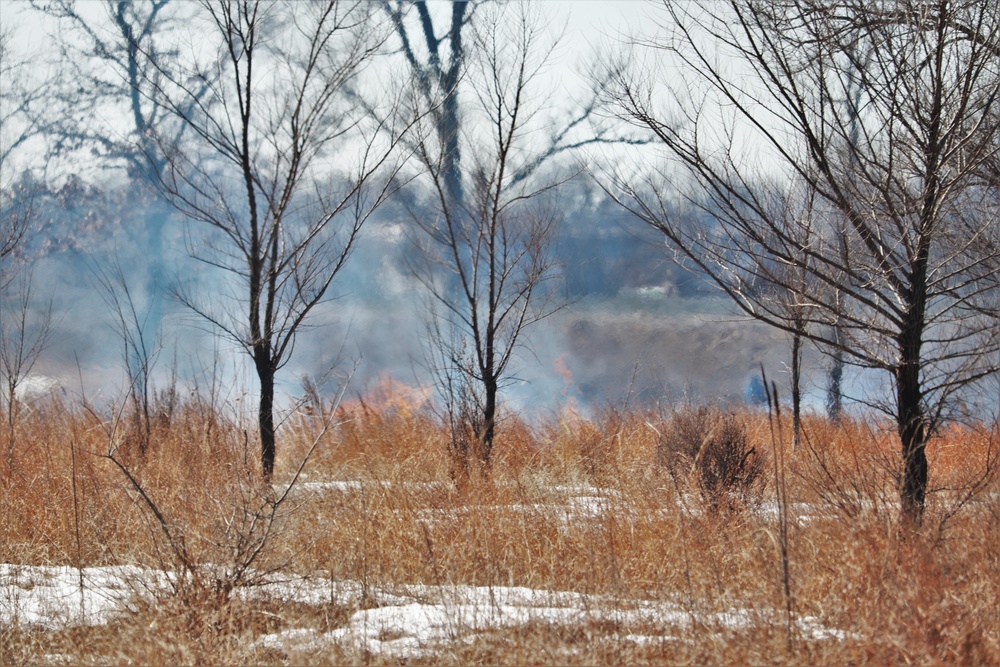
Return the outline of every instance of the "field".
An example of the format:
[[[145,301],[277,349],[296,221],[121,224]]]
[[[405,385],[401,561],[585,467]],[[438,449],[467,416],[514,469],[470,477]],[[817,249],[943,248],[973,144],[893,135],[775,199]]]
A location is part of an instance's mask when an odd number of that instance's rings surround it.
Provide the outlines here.
[[[806,417],[803,440],[793,449],[790,423],[766,412],[685,407],[670,410],[608,409],[590,420],[569,411],[530,424],[508,415],[500,425],[496,457],[489,475],[458,476],[440,421],[418,408],[419,398],[394,388],[335,407],[316,402],[288,416],[279,435],[279,463],[273,486],[258,482],[253,432],[214,401],[198,397],[161,403],[151,425],[147,452],[129,414],[47,399],[20,410],[11,447],[5,430],[0,548],[0,663],[5,664],[762,664],[1000,664],[1000,488],[990,473],[999,435],[989,427],[950,427],[937,435],[929,452],[933,489],[920,530],[899,527],[894,475],[898,462],[891,432],[878,423]]]

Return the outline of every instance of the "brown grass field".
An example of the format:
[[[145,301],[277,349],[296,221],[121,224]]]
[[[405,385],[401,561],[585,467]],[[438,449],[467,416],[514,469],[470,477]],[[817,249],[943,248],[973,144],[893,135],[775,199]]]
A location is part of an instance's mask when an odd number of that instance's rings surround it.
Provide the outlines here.
[[[492,474],[456,484],[441,422],[416,407],[421,401],[401,388],[333,409],[319,406],[290,415],[279,433],[279,465],[273,489],[257,482],[254,440],[242,424],[197,397],[157,416],[148,453],[140,455],[128,418],[51,399],[23,407],[2,468],[0,550],[0,664],[1000,664],[1000,488],[990,472],[1000,436],[994,427],[950,427],[938,434],[930,451],[932,492],[921,529],[903,531],[898,520],[894,473],[899,463],[891,431],[872,422],[805,419],[805,440],[793,451],[790,424],[750,410],[608,410],[588,421],[570,411],[530,425],[510,415],[501,422]],[[698,460],[672,455],[694,439],[697,458],[725,421],[742,433],[760,476],[709,488],[700,482]],[[48,596],[43,573],[57,571],[80,583],[38,618],[31,615],[28,601]],[[284,492],[305,457],[307,461],[287,496]],[[96,577],[112,572],[114,591]],[[112,611],[87,617],[87,605]],[[414,617],[436,631],[417,631]]]

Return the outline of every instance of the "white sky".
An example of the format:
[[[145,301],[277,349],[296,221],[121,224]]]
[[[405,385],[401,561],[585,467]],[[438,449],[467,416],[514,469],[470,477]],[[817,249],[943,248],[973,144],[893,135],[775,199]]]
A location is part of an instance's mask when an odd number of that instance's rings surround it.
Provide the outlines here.
[[[537,0],[533,3],[545,16],[554,33],[561,31],[562,37],[547,69],[553,77],[551,107],[562,106],[564,96],[579,100],[585,98],[589,90],[588,68],[601,61],[599,54],[614,52],[623,36],[640,29],[648,30],[652,23],[649,19],[658,13],[657,3],[646,0]],[[0,0],[0,29],[10,32],[12,52],[15,60],[25,60],[42,77],[44,64],[55,55],[50,37],[57,28],[55,21],[43,17],[31,8],[27,0]],[[95,26],[107,21],[107,0],[77,0],[77,10],[81,15],[92,18]],[[431,0],[430,4],[439,32],[444,32],[451,2],[447,0]]]
[[[565,43],[577,54],[588,53],[599,44],[633,28],[649,27],[649,18],[657,13],[657,3],[645,0],[536,0],[534,4],[553,17],[552,26],[559,27],[565,23],[567,29]],[[44,48],[49,30],[32,10],[26,0],[0,0],[0,23],[4,28],[15,27],[14,42],[20,49],[37,49]],[[78,5],[82,14],[100,17],[105,16],[105,0],[78,0]],[[439,9],[435,13],[439,13],[451,4],[445,0],[431,0],[431,7]]]

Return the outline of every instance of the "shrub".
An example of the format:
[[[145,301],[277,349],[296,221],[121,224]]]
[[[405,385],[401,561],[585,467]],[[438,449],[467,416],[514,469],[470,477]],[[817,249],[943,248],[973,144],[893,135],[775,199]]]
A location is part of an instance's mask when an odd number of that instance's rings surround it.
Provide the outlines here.
[[[696,485],[702,498],[713,510],[734,509],[759,501],[763,485],[764,459],[750,443],[745,426],[734,414],[728,414],[719,409],[702,406],[695,408],[684,408],[674,411],[661,430],[656,450],[657,462],[666,467],[675,478],[681,478]]]

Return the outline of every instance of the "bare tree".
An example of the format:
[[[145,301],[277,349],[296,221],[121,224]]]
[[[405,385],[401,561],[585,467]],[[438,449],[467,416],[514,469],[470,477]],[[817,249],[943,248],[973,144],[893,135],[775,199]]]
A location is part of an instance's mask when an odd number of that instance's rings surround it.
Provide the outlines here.
[[[664,35],[635,45],[671,57],[669,81],[658,80],[655,72],[620,70],[614,99],[622,116],[651,133],[682,174],[672,185],[619,172],[612,182],[621,202],[662,233],[687,259],[700,267],[749,315],[794,333],[779,303],[751,299],[720,262],[742,260],[748,273],[760,272],[760,258],[802,268],[810,278],[803,283],[779,278],[780,285],[809,307],[804,335],[862,367],[884,371],[891,378],[893,399],[878,403],[895,421],[901,448],[900,498],[903,515],[911,524],[921,521],[928,487],[927,440],[977,381],[997,370],[997,217],[1000,211],[995,184],[984,175],[995,154],[1000,120],[1000,8],[984,2],[854,2],[730,0],[726,3],[667,4]],[[772,205],[768,193],[798,179],[815,192],[828,222],[807,242]],[[689,225],[670,206],[680,195],[712,214],[709,226]],[[670,94],[670,113],[656,103],[660,94]],[[730,248],[755,249],[744,254],[727,252]]]
[[[501,390],[511,378],[512,361],[530,326],[552,312],[550,283],[556,269],[549,250],[558,217],[544,196],[562,181],[543,177],[536,170],[539,149],[532,133],[546,129],[539,119],[541,74],[552,46],[544,44],[542,21],[523,4],[480,8],[462,78],[462,129],[454,136],[461,151],[460,188],[453,184],[452,135],[440,133],[436,117],[420,136],[416,151],[422,165],[421,179],[432,199],[412,212],[420,234],[421,251],[413,264],[416,276],[428,289],[434,304],[431,343],[437,356],[436,368],[452,427],[452,449],[463,474],[490,468]]]
[[[159,354],[159,330],[153,329],[150,320],[152,306],[147,303],[145,307],[133,293],[121,265],[116,261],[106,268],[99,265],[94,267],[94,281],[113,319],[112,326],[122,345],[122,358],[127,376],[127,383],[132,413],[132,426],[139,443],[140,455],[145,456],[148,450],[152,435],[151,411],[153,406],[152,374]]]
[[[444,356],[435,364],[449,406],[448,413],[454,435],[452,444],[464,466],[473,459],[488,463],[495,426],[495,397],[500,388],[489,389],[493,373],[472,363],[477,336],[485,349],[492,333],[472,333],[471,321],[445,323],[450,316],[461,320],[454,308],[490,309],[482,296],[464,288],[485,279],[487,260],[471,249],[480,237],[471,231],[475,225],[489,225],[483,200],[490,190],[479,186],[480,175],[489,173],[496,167],[484,168],[484,161],[502,162],[500,182],[493,182],[513,204],[519,187],[525,194],[541,187],[538,181],[528,184],[545,166],[588,145],[612,143],[644,143],[644,139],[621,137],[599,123],[595,113],[602,92],[599,87],[582,105],[560,109],[565,119],[536,133],[530,150],[523,141],[531,113],[540,110],[513,88],[535,88],[537,81],[515,81],[513,71],[508,71],[509,81],[490,80],[500,74],[501,56],[514,61],[528,54],[514,55],[517,49],[538,48],[538,25],[526,26],[523,8],[462,0],[452,0],[444,28],[438,27],[427,2],[408,3],[401,0],[384,0],[382,4],[394,27],[400,51],[414,78],[415,98],[429,114],[417,151],[434,184],[436,208],[448,211],[446,226],[466,230],[467,237],[443,238],[436,234],[441,222],[427,223],[422,212],[416,216],[431,240],[431,257],[448,277],[448,288],[431,278],[426,264],[420,272],[425,283],[433,284],[440,317],[432,330],[433,347]],[[547,253],[554,222],[543,217],[532,231],[524,229],[512,243],[536,248],[517,260],[526,266],[536,262],[538,284],[545,283],[553,267]],[[497,46],[498,14],[516,15],[502,47],[511,53],[501,54]],[[507,141],[519,154],[486,156],[503,148]],[[477,131],[498,145],[483,152],[484,142],[476,140]],[[502,113],[522,115],[511,119],[511,127],[503,129]],[[470,359],[458,365],[453,358],[462,349]],[[517,109],[490,109],[489,104],[513,104]],[[443,245],[453,250],[446,261],[440,256]],[[467,273],[478,262],[483,262],[475,277]],[[515,348],[520,334],[513,337],[510,348]],[[496,90],[486,91],[485,86],[500,84]],[[515,291],[508,279],[505,289]],[[484,48],[493,50],[481,59]]]
[[[34,302],[32,287],[32,272],[30,267],[17,272],[11,283],[17,288],[4,290],[0,304],[0,376],[3,380],[2,401],[5,409],[6,437],[5,461],[8,481],[16,471],[17,446],[17,426],[22,410],[21,392],[25,381],[34,368],[49,342],[52,329],[52,302],[40,305]],[[10,298],[10,291],[15,291],[14,298]]]
[[[376,172],[386,167],[399,133],[385,123],[375,123],[352,101],[362,74],[378,53],[385,36],[377,19],[378,9],[365,2],[265,2],[203,2],[194,24],[205,38],[192,53],[158,64],[154,82],[157,102],[171,117],[151,131],[165,165],[156,175],[163,195],[192,220],[202,223],[207,235],[191,254],[237,279],[242,293],[228,303],[209,303],[189,294],[179,294],[185,303],[242,347],[253,362],[260,385],[258,417],[263,475],[270,479],[275,465],[274,395],[276,375],[292,354],[294,342],[315,307],[327,298],[331,284],[351,254],[365,221],[388,196],[390,178],[375,182]]]
[[[845,98],[841,103],[848,122],[848,131],[847,138],[849,146],[857,146],[861,131],[860,112],[862,107],[863,75],[868,65],[868,55],[854,51],[848,59],[848,66],[857,70],[848,69],[847,73]],[[841,315],[835,315],[830,334],[835,344],[830,352],[830,363],[828,379],[826,405],[828,417],[835,423],[840,423],[843,411],[843,397],[844,353],[840,343]],[[834,301],[837,313],[845,305],[840,303],[838,290],[834,287]],[[834,234],[841,235],[844,228],[842,223],[834,226]],[[848,159],[848,168],[852,170],[856,165],[852,159]],[[842,245],[846,239],[842,236],[837,236],[838,245]]]
[[[772,309],[775,317],[783,318],[790,338],[790,390],[792,405],[793,447],[797,448],[801,440],[803,346],[807,339],[806,330],[816,319],[811,312],[812,300],[801,299],[801,295],[814,292],[817,288],[803,257],[798,262],[787,262],[766,252],[760,254],[756,245],[745,246],[727,243],[726,253],[728,257],[718,266],[719,271],[728,274],[725,279],[739,290],[745,299],[757,302],[759,308]],[[775,219],[781,220],[785,238],[771,238],[770,243],[781,248],[790,256],[794,256],[797,248],[811,246],[817,233],[815,192],[809,189],[790,186],[785,191],[772,193],[775,200],[773,207]]]

